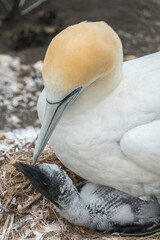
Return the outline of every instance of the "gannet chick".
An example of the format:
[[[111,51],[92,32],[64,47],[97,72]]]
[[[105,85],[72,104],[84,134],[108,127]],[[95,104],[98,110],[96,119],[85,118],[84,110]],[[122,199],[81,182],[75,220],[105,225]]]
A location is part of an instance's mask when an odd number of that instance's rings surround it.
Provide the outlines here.
[[[52,202],[59,213],[72,224],[82,226],[86,228],[109,232],[129,232],[138,230],[151,229],[158,225],[160,218],[160,206],[155,199],[149,202],[141,200],[140,199],[119,191],[110,187],[102,186],[87,182],[78,187],[74,186],[72,181],[63,169],[54,164],[50,164],[28,165],[17,161],[14,165],[18,171],[22,172],[31,182],[34,188]]]
[[[103,22],[83,22],[67,28],[57,35],[52,41],[49,46],[44,60],[43,75],[45,89],[41,94],[38,103],[38,112],[42,127],[34,151],[34,162],[36,162],[41,152],[44,148],[48,140],[52,149],[63,164],[78,175],[87,180],[96,184],[110,186],[134,196],[148,198],[153,195],[160,199],[160,89],[160,52],[129,61],[123,63],[123,54],[121,42],[118,36],[110,26]]]

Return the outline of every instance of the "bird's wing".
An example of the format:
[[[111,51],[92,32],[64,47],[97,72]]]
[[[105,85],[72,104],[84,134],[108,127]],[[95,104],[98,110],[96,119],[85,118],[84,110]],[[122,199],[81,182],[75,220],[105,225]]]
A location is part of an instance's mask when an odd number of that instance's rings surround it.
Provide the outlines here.
[[[144,167],[149,170],[155,173],[160,174],[160,120],[156,120],[154,121],[144,125],[142,125],[130,130],[126,133],[123,136],[120,142],[120,145],[121,149],[128,158],[133,161],[139,165]]]

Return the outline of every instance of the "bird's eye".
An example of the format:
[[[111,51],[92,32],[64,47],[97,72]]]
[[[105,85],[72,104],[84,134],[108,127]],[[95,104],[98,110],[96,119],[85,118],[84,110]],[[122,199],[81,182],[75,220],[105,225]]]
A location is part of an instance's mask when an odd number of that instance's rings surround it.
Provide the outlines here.
[[[44,179],[41,179],[42,184],[47,185],[48,183],[48,179],[46,178],[42,178]]]

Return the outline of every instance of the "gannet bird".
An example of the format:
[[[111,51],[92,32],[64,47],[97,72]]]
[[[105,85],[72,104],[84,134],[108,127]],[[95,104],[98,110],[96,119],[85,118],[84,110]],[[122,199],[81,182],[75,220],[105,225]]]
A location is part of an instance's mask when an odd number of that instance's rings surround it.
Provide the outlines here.
[[[59,213],[71,223],[88,228],[97,230],[111,232],[115,231],[124,232],[151,229],[157,226],[160,220],[160,206],[154,198],[151,202],[144,201],[109,187],[97,185],[88,182],[78,187],[78,188],[74,186],[72,181],[65,172],[55,164],[51,164],[27,165],[17,161],[14,165],[16,169],[22,172],[31,182],[34,188],[52,202]]]
[[[49,46],[44,60],[43,73],[44,84],[45,88],[41,94],[38,103],[38,111],[39,117],[42,123],[42,127],[36,145],[33,158],[35,163],[50,137],[50,146],[63,164],[80,176],[96,184],[109,186],[137,197],[142,197],[146,199],[153,195],[160,199],[160,52],[122,63],[123,55],[121,42],[118,36],[109,25],[103,22],[83,22],[67,28],[57,35],[52,41]]]

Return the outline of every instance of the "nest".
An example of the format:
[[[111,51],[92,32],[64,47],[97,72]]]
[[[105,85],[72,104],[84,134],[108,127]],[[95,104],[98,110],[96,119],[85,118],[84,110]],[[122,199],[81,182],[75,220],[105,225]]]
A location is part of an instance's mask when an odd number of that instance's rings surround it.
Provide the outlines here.
[[[23,174],[19,172],[12,166],[15,161],[20,161],[25,163],[32,164],[34,142],[26,144],[16,152],[11,150],[7,153],[1,152],[1,158],[0,162],[1,166],[0,183],[0,230],[1,240],[14,240],[12,239],[20,240],[24,239],[37,240],[52,240],[61,239],[68,240],[91,239],[101,239],[105,240],[110,239],[123,239],[120,237],[111,235],[94,231],[84,229],[81,227],[71,225],[58,214],[54,209],[53,204],[39,193],[36,192],[30,183]],[[54,154],[48,147],[39,158],[39,163],[54,163],[62,167],[77,186],[85,181],[63,166],[61,162],[56,157]],[[134,240],[138,238],[130,238]]]

